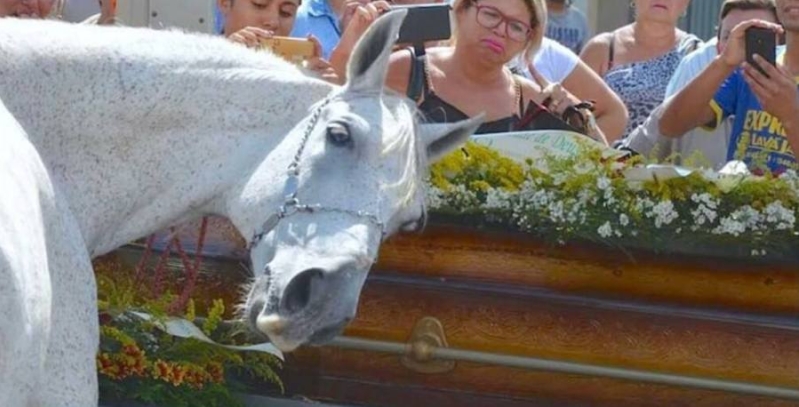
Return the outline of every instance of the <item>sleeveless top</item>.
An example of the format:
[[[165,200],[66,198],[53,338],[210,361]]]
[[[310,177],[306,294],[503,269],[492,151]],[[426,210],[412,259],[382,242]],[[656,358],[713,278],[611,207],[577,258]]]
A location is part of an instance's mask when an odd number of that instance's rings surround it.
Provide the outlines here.
[[[411,48],[412,60],[407,96],[417,102],[420,111],[428,122],[439,123],[450,123],[468,119],[468,115],[453,105],[439,97],[431,87],[431,83],[427,68],[426,55],[414,53]],[[519,112],[510,116],[484,123],[478,127],[474,134],[502,133],[517,130],[517,125],[523,112],[523,96],[518,78],[514,75],[514,81],[518,90]]]
[[[614,31],[611,40],[609,50],[609,68],[603,78],[606,83],[613,91],[617,93],[629,111],[629,119],[624,134],[624,139],[648,118],[652,111],[664,101],[666,88],[672,75],[676,70],[682,58],[695,49],[701,41],[696,37],[690,34],[685,35],[674,48],[665,54],[645,61],[638,61],[613,67],[614,47],[616,36]]]

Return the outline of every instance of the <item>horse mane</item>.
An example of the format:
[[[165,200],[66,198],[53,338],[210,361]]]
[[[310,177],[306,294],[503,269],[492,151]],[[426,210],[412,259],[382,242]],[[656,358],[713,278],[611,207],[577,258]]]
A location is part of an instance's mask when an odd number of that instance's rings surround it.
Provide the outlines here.
[[[418,127],[425,119],[420,113],[416,104],[410,99],[390,90],[386,89],[383,96],[383,101],[395,115],[395,119],[401,126],[398,136],[383,146],[382,155],[388,155],[399,150],[408,152],[404,166],[405,170],[400,178],[388,188],[400,188],[400,201],[403,206],[409,205],[416,195],[417,191],[423,190],[429,170],[426,147],[418,138]],[[409,122],[401,119],[408,117],[414,118]]]

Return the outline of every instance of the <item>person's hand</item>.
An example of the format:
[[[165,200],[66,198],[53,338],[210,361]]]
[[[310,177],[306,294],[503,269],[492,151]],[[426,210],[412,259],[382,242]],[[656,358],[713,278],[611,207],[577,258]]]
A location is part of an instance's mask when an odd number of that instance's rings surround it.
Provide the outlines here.
[[[561,116],[568,107],[578,104],[580,101],[563,87],[560,83],[551,83],[537,71],[531,62],[528,62],[528,67],[533,79],[541,88],[541,99],[545,107],[551,111],[556,113]]]
[[[382,14],[390,10],[390,5],[387,1],[381,0],[363,4],[357,0],[348,2],[347,7],[348,7],[342,20],[342,31],[343,33],[339,42],[339,46],[347,47],[351,51],[357,42],[373,22]]]
[[[346,0],[344,7],[344,11],[340,19],[339,23],[339,27],[341,32],[345,32],[350,22],[354,16],[357,10],[365,1],[359,0]]]
[[[314,56],[305,61],[305,68],[313,72],[322,79],[329,82],[337,84],[341,84],[341,79],[331,64],[326,60],[322,58],[322,48],[321,44],[317,38],[311,35],[306,38],[314,44]]]
[[[274,37],[274,32],[255,27],[249,26],[228,35],[227,38],[232,41],[246,46],[250,48],[256,48],[260,45],[262,40]]]
[[[751,27],[759,27],[769,29],[774,31],[775,35],[783,33],[783,28],[776,24],[761,20],[750,20],[739,23],[730,33],[728,41],[720,56],[724,64],[732,68],[737,67],[746,60],[746,51],[745,40],[746,30]]]
[[[772,65],[757,54],[754,58],[758,65],[765,71],[766,75],[762,74],[757,68],[748,63],[743,64],[744,79],[758,99],[764,110],[777,118],[783,123],[790,121],[796,121],[799,110],[799,96],[793,74],[784,67]]]

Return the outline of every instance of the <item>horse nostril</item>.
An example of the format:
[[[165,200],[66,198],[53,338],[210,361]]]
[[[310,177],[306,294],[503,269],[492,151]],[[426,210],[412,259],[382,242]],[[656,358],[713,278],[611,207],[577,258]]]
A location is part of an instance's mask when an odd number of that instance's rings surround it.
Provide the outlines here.
[[[302,271],[290,281],[284,292],[283,299],[283,309],[290,314],[298,313],[308,306],[312,295],[314,282],[320,282],[324,277],[324,272],[320,269],[313,268]]]

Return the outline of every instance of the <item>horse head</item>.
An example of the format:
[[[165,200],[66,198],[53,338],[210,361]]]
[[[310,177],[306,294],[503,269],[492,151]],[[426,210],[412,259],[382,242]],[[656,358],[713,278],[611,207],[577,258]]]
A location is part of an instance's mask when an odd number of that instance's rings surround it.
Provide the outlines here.
[[[396,231],[419,228],[424,222],[424,180],[428,164],[460,146],[475,130],[482,118],[450,124],[427,124],[419,122],[415,105],[405,97],[384,91],[390,54],[406,11],[393,11],[379,18],[358,42],[348,65],[348,82],[311,109],[310,115],[296,126],[285,139],[294,141],[291,160],[276,180],[282,187],[281,203],[264,215],[266,220],[250,243],[255,279],[248,291],[243,307],[244,315],[251,325],[284,351],[290,351],[303,344],[323,344],[342,332],[355,315],[361,290],[371,265],[375,262],[380,244]]]

